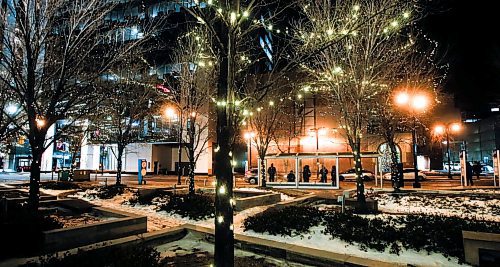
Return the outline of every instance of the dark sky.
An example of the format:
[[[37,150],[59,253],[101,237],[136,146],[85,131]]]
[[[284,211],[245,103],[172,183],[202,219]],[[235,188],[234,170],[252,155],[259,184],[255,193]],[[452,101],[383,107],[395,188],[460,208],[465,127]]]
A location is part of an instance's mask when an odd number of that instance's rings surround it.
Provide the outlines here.
[[[424,21],[424,29],[433,39],[438,41],[442,48],[441,54],[444,61],[449,63],[448,78],[444,86],[446,92],[454,93],[455,105],[463,111],[471,111],[482,112],[489,111],[491,103],[496,101],[498,106],[500,98],[500,14],[495,5],[496,1],[445,0],[447,1],[440,1],[439,6]]]

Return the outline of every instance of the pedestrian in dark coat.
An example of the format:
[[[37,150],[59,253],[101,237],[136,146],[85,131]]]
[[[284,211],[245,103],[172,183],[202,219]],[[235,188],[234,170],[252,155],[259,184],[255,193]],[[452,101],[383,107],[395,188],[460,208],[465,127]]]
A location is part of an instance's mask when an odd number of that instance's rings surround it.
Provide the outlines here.
[[[321,183],[325,183],[327,182],[327,178],[328,170],[324,167],[326,166],[323,166],[320,171],[320,175],[321,177],[320,181]]]
[[[335,186],[336,186],[336,166],[332,166],[331,173],[332,185]]]
[[[295,175],[292,170],[291,170],[287,176],[287,182],[295,182],[295,178],[296,179]]]
[[[276,173],[276,169],[273,165],[273,163],[270,164],[272,165],[268,168],[269,180],[270,182],[274,182],[275,177]]]
[[[477,178],[478,180],[480,175],[480,174],[482,170],[482,166],[481,166],[480,162],[476,161],[472,167],[473,167],[473,171]]]
[[[465,165],[466,169],[466,173],[467,185],[472,186],[473,184],[473,183],[472,176],[473,178],[472,171],[472,167],[470,163],[468,161]]]
[[[311,177],[311,173],[309,165],[305,165],[303,169],[303,181],[305,182],[309,182],[309,178]]]

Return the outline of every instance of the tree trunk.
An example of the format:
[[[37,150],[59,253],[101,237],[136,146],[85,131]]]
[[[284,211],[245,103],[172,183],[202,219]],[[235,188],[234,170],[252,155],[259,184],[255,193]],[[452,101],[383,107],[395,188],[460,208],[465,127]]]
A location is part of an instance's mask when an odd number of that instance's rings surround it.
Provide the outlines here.
[[[401,186],[401,181],[399,180],[403,178],[397,177],[399,172],[398,171],[398,166],[399,160],[396,145],[393,138],[391,141],[390,139],[386,139],[387,143],[389,146],[390,151],[391,155],[391,179],[393,182],[393,188],[398,191]]]
[[[122,157],[125,146],[124,144],[118,143],[117,163],[117,168],[116,181],[116,185],[120,185],[121,184],[122,164]]]
[[[262,187],[266,187],[266,176],[265,161],[264,157],[260,156],[260,161],[261,175]]]
[[[40,145],[32,144],[32,157],[30,176],[29,200],[29,208],[31,212],[36,213],[38,212],[39,204],[39,199],[40,191],[39,187],[41,167],[41,160],[43,152],[43,149],[33,149],[33,147],[40,147]]]
[[[362,173],[362,167],[360,150],[360,141],[361,140],[357,139],[354,145],[354,149],[353,150],[355,163],[356,181],[356,191],[357,199],[359,203],[366,203],[366,201],[364,193],[364,185]]]
[[[31,148],[32,154],[32,158],[30,174],[30,178],[29,199],[28,203],[29,209],[32,213],[37,213],[39,205],[39,198],[40,192],[39,187],[41,167],[41,161],[44,150],[45,140],[46,135],[47,131],[45,128],[37,128],[34,118],[30,123],[30,127],[29,140]]]
[[[194,195],[195,193],[195,175],[194,171],[195,167],[194,152],[195,154],[193,147],[191,146],[189,150],[189,161],[190,159],[189,166],[189,194]]]
[[[234,96],[234,92],[231,92],[234,81],[234,74],[236,66],[234,66],[235,48],[235,41],[232,35],[234,34],[224,22],[220,22],[219,29],[220,42],[224,45],[220,61],[220,68],[217,89],[217,100],[225,101],[228,105],[221,105],[216,107],[217,115],[217,123],[216,128],[218,151],[215,156],[216,191],[215,204],[215,237],[214,262],[216,267],[230,267],[234,266],[234,245],[233,222],[233,208],[232,204],[233,190],[233,178],[231,160],[230,154],[234,131],[232,123]],[[236,6],[235,10],[239,10]]]

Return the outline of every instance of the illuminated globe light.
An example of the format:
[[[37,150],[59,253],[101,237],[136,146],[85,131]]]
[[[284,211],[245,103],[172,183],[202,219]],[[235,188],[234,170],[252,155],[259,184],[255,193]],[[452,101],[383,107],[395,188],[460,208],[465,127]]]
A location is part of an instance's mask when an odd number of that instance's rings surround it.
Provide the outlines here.
[[[407,104],[409,101],[410,97],[408,93],[405,92],[401,92],[397,94],[395,99],[397,104],[402,105]]]
[[[11,104],[6,107],[6,112],[10,115],[11,115],[17,112],[18,111],[18,107],[14,104]]]
[[[244,11],[243,13],[243,17],[248,17],[249,16],[249,12],[248,11]]]
[[[418,110],[421,110],[426,108],[428,104],[428,101],[426,97],[422,95],[418,95],[414,97],[412,101],[412,107]]]
[[[393,27],[397,27],[399,24],[399,22],[395,20],[393,21],[392,21],[390,25]]]
[[[274,101],[269,101],[269,105],[272,106],[274,106]]]
[[[451,130],[455,132],[457,132],[461,130],[461,125],[458,123],[453,123],[451,126]]]
[[[36,122],[37,127],[42,128],[44,126],[45,126],[46,123],[44,119],[38,118],[37,117]]]
[[[410,12],[404,12],[403,15],[404,18],[409,18],[410,14]]]
[[[172,118],[176,117],[176,114],[174,109],[172,108],[167,108],[165,112],[166,116],[170,118]]]
[[[445,132],[445,128],[443,126],[439,125],[438,127],[437,125],[434,129],[434,131],[435,133],[440,135],[444,133]]]
[[[327,35],[333,35],[333,33],[334,33],[332,29],[328,29],[327,31]]]

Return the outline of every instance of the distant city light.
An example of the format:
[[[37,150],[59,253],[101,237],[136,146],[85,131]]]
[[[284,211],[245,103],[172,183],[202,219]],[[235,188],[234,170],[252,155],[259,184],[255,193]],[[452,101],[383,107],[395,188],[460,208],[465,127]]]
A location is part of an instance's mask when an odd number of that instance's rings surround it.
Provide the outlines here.
[[[491,108],[491,112],[499,112],[500,110],[500,108],[498,107],[493,107],[495,108]]]

